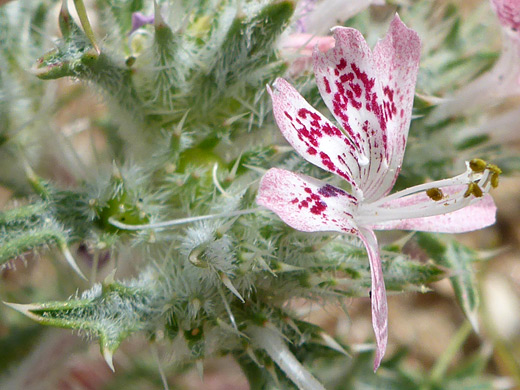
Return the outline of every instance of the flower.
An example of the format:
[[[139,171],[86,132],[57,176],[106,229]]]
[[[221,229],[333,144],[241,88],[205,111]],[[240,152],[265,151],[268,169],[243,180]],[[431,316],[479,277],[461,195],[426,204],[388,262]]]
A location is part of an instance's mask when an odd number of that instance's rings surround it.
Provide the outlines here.
[[[478,229],[494,223],[496,210],[493,200],[487,193],[498,181],[499,168],[477,159],[467,163],[467,171],[459,176],[417,186],[389,195],[401,167],[409,127],[420,54],[420,39],[414,31],[406,27],[396,15],[385,38],[371,51],[360,32],[352,28],[336,27],[333,31],[336,46],[325,54],[315,49],[313,56],[315,77],[321,96],[343,130],[337,127],[315,109],[284,79],[276,80],[273,91],[268,87],[273,103],[274,117],[283,135],[299,154],[308,161],[346,180],[351,186],[351,193],[323,181],[277,168],[270,169],[261,180],[257,203],[275,212],[285,223],[298,230],[306,232],[333,231],[358,236],[366,247],[370,263],[372,286],[371,297],[372,319],[377,345],[374,371],[378,368],[386,349],[387,339],[387,303],[378,243],[373,230],[403,229],[453,233]]]
[[[296,31],[300,33],[320,34],[326,34],[331,27],[350,18],[365,9],[371,5],[384,5],[386,0],[324,0],[320,1],[316,0],[304,0],[299,2],[296,10],[296,14],[298,18],[296,22]]]
[[[312,53],[314,48],[317,47],[321,51],[326,52],[334,46],[334,40],[332,36],[314,36],[310,34],[299,33],[295,33],[287,36],[280,44],[280,48],[284,56],[290,60],[289,73],[292,76],[297,76],[311,68],[312,62]]]
[[[146,15],[140,12],[136,12],[132,13],[132,25],[130,33],[131,34],[140,28],[148,24],[154,24],[155,19],[155,15]]]
[[[520,95],[520,0],[491,0],[491,6],[498,18],[502,28],[503,36],[503,44],[502,53],[492,69],[462,88],[452,97],[445,99],[432,115],[432,120],[440,120],[468,110],[498,103],[505,98]]]
[[[491,0],[491,6],[496,14],[506,34],[510,35],[511,39],[516,40],[520,40],[520,1],[516,0]]]

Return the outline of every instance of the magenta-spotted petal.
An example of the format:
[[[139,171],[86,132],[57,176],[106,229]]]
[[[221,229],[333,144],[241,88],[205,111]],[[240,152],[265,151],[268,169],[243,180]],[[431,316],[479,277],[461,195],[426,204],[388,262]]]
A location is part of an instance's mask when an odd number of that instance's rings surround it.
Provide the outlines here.
[[[277,123],[282,133],[287,140],[302,157],[319,167],[336,174],[346,180],[356,189],[359,178],[359,168],[357,152],[351,141],[335,126],[331,122],[315,109],[300,95],[296,89],[283,79],[279,78],[274,85],[274,90],[268,89],[273,101],[273,112]]]
[[[372,323],[377,345],[374,366],[374,372],[379,367],[386,350],[388,335],[388,307],[379,249],[377,239],[373,231],[369,229],[363,228],[359,230],[359,236],[365,245],[368,255],[371,272],[372,285],[370,297],[371,301]]]
[[[257,199],[257,203],[273,211],[288,225],[298,230],[306,232],[325,231],[334,231],[353,234],[358,232],[352,218],[356,205],[356,199],[346,192],[338,188],[319,180],[307,176],[276,168],[271,168],[261,180]]]
[[[420,54],[420,41],[416,33],[404,25],[396,15],[385,39],[378,43],[373,54],[360,32],[351,28],[338,27],[334,29],[335,47],[325,54],[315,50],[314,55],[314,68],[317,85],[326,104],[352,141],[370,163],[362,167],[360,185],[366,200],[376,199],[389,192],[398,173],[405,147],[410,119]]]
[[[520,0],[491,0],[491,5],[497,16],[502,26],[509,29],[519,37],[520,37]]]
[[[371,225],[370,228],[377,230],[392,230],[396,229],[405,230],[423,231],[443,233],[461,233],[481,229],[494,224],[496,220],[496,207],[492,198],[489,194],[485,194],[482,198],[473,200],[473,203],[459,210],[450,213],[427,217],[405,219],[385,222]],[[385,205],[394,208],[414,206],[418,208],[430,205],[435,202],[424,193],[420,193],[404,198],[391,201]],[[448,192],[447,188],[442,191]]]
[[[382,180],[376,180],[371,183],[372,186],[369,191],[377,199],[387,194],[392,188],[398,175],[404,155],[411,118],[416,82],[420,59],[421,49],[421,43],[418,34],[404,24],[396,13],[386,37],[375,46],[373,54],[377,76],[383,92],[383,110],[387,119],[387,143],[389,158],[389,170],[385,174]]]

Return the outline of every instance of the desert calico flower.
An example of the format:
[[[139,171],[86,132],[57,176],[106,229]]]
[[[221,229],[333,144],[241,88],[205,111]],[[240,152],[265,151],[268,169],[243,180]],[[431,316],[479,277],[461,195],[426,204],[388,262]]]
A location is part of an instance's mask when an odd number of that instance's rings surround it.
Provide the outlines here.
[[[442,232],[463,232],[481,228],[494,223],[496,209],[492,199],[487,193],[498,181],[499,168],[478,159],[469,162],[465,173],[455,177],[421,185],[388,195],[394,184],[402,163],[409,127],[420,54],[420,41],[416,33],[406,27],[396,15],[386,37],[371,51],[361,34],[355,29],[340,27],[334,29],[335,47],[325,53],[315,50],[313,57],[316,81],[323,99],[341,127],[336,126],[306,102],[304,98],[285,80],[278,78],[271,93],[275,119],[283,135],[301,156],[317,166],[341,177],[350,184],[351,193],[316,179],[277,168],[270,169],[261,180],[257,202],[273,211],[291,227],[305,232],[334,231],[358,236],[366,247],[371,268],[372,290],[371,296],[372,318],[377,344],[377,350],[374,369],[379,366],[386,349],[387,339],[387,303],[379,250],[374,230],[403,229]]]

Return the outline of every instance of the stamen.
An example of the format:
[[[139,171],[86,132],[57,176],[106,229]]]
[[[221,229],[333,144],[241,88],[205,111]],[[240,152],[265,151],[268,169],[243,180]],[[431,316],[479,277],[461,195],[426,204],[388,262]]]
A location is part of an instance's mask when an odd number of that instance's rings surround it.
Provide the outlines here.
[[[472,171],[479,173],[484,172],[484,171],[488,166],[488,164],[484,160],[477,158],[473,159],[469,162],[469,167],[470,167]]]
[[[444,197],[443,191],[436,187],[435,187],[427,190],[426,193],[431,199],[435,201],[439,201],[443,199]]]
[[[474,196],[478,198],[483,196],[483,194],[482,190],[478,185],[476,182],[472,182],[468,184],[468,187],[465,193],[464,194],[464,198],[466,198],[473,194]]]
[[[491,177],[491,186],[494,188],[498,187],[499,183],[499,176],[502,172],[502,171],[497,165],[493,164],[488,164],[487,167],[488,170],[492,172]]]
[[[497,165],[493,164],[489,164],[485,167],[488,169],[493,173],[499,175],[503,172],[502,171]]]
[[[432,185],[439,189],[445,187],[457,185],[465,185],[469,182],[469,178],[468,171],[464,173],[459,175],[452,178],[440,180],[435,182],[426,183],[414,186],[392,194],[382,198],[379,200],[372,203],[371,202],[371,206],[379,206],[393,200],[402,198],[406,196],[412,195],[420,192],[427,191],[432,188]]]
[[[421,218],[450,213],[461,209],[475,202],[491,189],[491,179],[490,170],[486,169],[483,173],[476,174],[481,177],[477,180],[471,179],[475,174],[468,175],[464,174],[451,179],[442,180],[434,183],[429,183],[429,187],[424,188],[427,184],[414,187],[389,196],[371,204],[367,204],[360,212],[356,219],[359,224],[369,224],[415,218]],[[431,204],[425,204],[421,207],[416,204],[412,204],[405,206],[384,207],[384,204],[388,202],[390,198],[404,199],[396,194],[406,194],[406,196],[411,196],[417,193],[416,189],[422,187],[422,191],[447,186],[460,185],[458,184],[468,185],[468,188],[446,196],[446,200],[442,202],[438,202]],[[464,182],[460,183],[461,178],[465,178]],[[430,187],[435,183],[438,187]],[[474,197],[470,197],[473,193]]]
[[[499,184],[499,174],[497,173],[492,173],[491,178],[491,185],[493,188],[497,188]]]

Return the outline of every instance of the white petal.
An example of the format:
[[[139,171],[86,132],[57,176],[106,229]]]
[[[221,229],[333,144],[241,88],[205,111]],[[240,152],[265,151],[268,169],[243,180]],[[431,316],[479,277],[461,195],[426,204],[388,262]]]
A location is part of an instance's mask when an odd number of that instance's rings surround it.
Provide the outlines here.
[[[273,168],[266,173],[261,181],[257,199],[257,203],[273,211],[288,225],[298,230],[307,232],[324,231],[334,231],[353,234],[357,232],[352,216],[356,206],[356,201],[354,197],[342,190],[319,180],[280,169]]]
[[[396,220],[371,225],[370,228],[377,230],[391,230],[395,229],[423,231],[443,233],[461,233],[481,229],[495,223],[496,217],[496,207],[492,198],[488,193],[481,198],[475,199],[473,203],[459,210],[450,213],[420,218],[415,218]],[[421,193],[405,198],[405,202],[401,199],[391,201],[387,206],[398,207],[414,205],[419,208],[425,205],[431,205],[434,201],[428,197],[425,193]],[[442,213],[442,201],[440,201],[439,209],[439,213]]]
[[[277,79],[275,85],[275,90],[270,92],[273,102],[273,112],[277,123],[282,133],[287,140],[303,158],[319,167],[336,174],[355,186],[359,176],[359,166],[354,145],[350,141],[341,131],[310,105],[305,100],[292,86],[283,79]]]
[[[405,26],[396,15],[392,23],[386,38],[380,42],[372,53],[361,33],[354,29],[341,27],[334,28],[335,47],[325,54],[316,49],[314,53],[316,82],[326,104],[336,118],[342,125],[346,133],[367,160],[368,164],[362,168],[360,185],[366,200],[374,200],[389,192],[397,176],[404,152],[410,119],[420,54],[420,42],[416,33]]]
[[[376,355],[374,363],[374,371],[376,371],[380,364],[386,350],[388,335],[388,310],[386,292],[383,276],[379,249],[377,239],[373,231],[362,227],[359,232],[359,236],[364,243],[368,254],[370,264],[372,284],[371,295],[371,300],[372,322],[377,344]]]

